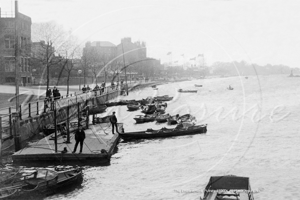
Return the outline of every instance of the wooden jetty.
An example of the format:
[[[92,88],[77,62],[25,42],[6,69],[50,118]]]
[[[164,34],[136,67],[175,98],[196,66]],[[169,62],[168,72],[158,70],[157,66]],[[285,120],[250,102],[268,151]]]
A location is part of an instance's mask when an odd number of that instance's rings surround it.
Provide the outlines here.
[[[109,165],[111,156],[114,152],[114,150],[120,139],[119,134],[115,133],[113,136],[110,123],[100,123],[102,124],[89,125],[89,129],[85,130],[86,137],[83,146],[83,150],[81,154],[79,154],[80,144],[78,145],[76,153],[72,153],[75,145],[75,136],[73,132],[70,136],[70,143],[66,143],[67,138],[63,136],[58,134],[57,139],[57,152],[55,152],[55,146],[54,133],[36,142],[29,144],[28,147],[16,152],[12,156],[13,162],[17,164],[34,165],[60,164],[95,165]],[[121,131],[124,125],[121,122],[118,126],[118,130]],[[68,152],[63,152],[64,148],[66,148]]]

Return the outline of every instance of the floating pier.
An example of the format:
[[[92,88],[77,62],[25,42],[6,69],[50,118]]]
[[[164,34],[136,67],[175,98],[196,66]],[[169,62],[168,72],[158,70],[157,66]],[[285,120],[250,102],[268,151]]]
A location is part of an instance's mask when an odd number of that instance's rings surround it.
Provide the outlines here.
[[[112,134],[111,125],[110,123],[102,123],[94,125],[89,125],[89,128],[85,130],[86,137],[84,141],[82,153],[79,154],[80,148],[80,144],[78,144],[76,153],[72,153],[75,145],[75,133],[70,134],[70,143],[66,143],[67,139],[65,136],[58,134],[57,139],[57,152],[55,152],[55,146],[54,133],[36,142],[30,144],[25,148],[19,151],[14,153],[12,156],[14,163],[19,164],[31,165],[38,166],[36,165],[59,164],[66,164],[73,165],[71,164],[84,165],[109,165],[111,156],[114,152],[114,150],[120,139],[119,134]],[[118,126],[118,130],[121,131],[124,124],[119,123]],[[63,152],[64,148],[66,148],[68,152]]]

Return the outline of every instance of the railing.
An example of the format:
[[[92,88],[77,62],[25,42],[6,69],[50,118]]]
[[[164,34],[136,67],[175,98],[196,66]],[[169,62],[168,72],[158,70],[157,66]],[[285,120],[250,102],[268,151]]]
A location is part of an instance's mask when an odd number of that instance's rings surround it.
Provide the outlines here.
[[[38,116],[43,113],[45,113],[53,110],[54,106],[54,102],[55,103],[57,108],[60,108],[66,106],[71,105],[88,100],[88,99],[108,94],[122,88],[120,86],[118,87],[114,87],[108,86],[101,90],[102,89],[96,90],[91,90],[84,93],[76,93],[68,95],[62,96],[58,99],[54,100],[55,99],[48,99],[45,97],[44,99],[32,102],[30,102],[26,104],[21,104],[19,109],[19,113],[16,113],[16,108],[14,107],[9,107],[0,109],[0,117],[2,118],[2,122],[1,126],[3,129],[8,128],[12,128],[13,119],[13,115],[15,115],[19,116],[21,120],[26,118],[30,118]],[[12,133],[11,129],[9,133]]]

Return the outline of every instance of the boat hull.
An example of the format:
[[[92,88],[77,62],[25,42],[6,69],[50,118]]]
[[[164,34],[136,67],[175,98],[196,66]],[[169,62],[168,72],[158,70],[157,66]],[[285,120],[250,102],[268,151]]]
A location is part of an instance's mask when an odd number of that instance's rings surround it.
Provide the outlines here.
[[[158,118],[155,120],[159,123],[163,123],[167,122],[167,118]]]
[[[108,107],[104,105],[102,106],[91,108],[89,110],[89,115],[97,114],[105,112],[107,108]]]
[[[177,92],[184,93],[197,93],[197,90],[182,90],[180,91]]]
[[[199,125],[199,126],[187,129],[181,130],[183,129],[178,130],[170,129],[164,129],[167,131],[158,131],[160,130],[152,131],[151,133],[146,131],[134,132],[124,133],[120,133],[120,137],[124,140],[129,140],[146,139],[150,139],[161,138],[178,136],[191,135],[198,134],[202,134],[207,132],[207,125]]]
[[[128,111],[135,111],[139,109],[139,105],[127,105]]]
[[[136,121],[136,123],[142,123],[151,122],[155,121],[155,117],[151,117],[153,118],[134,118]]]

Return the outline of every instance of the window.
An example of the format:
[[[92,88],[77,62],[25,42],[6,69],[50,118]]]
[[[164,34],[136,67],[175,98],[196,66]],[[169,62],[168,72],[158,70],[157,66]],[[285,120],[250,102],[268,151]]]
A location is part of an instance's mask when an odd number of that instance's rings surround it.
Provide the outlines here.
[[[24,49],[25,49],[27,44],[27,40],[26,37],[21,37],[21,48]]]
[[[10,35],[6,35],[5,38],[5,48],[14,48],[15,44],[15,40],[14,36]]]
[[[14,72],[15,70],[15,58],[13,57],[6,57],[4,58],[5,60],[5,72]]]
[[[26,58],[25,61],[26,71],[29,72],[30,72],[29,59],[30,58]]]
[[[23,62],[23,57],[20,57],[20,72],[24,71],[23,70],[23,65],[24,67]]]
[[[23,50],[24,46],[24,38],[22,37],[20,37],[21,47]]]

